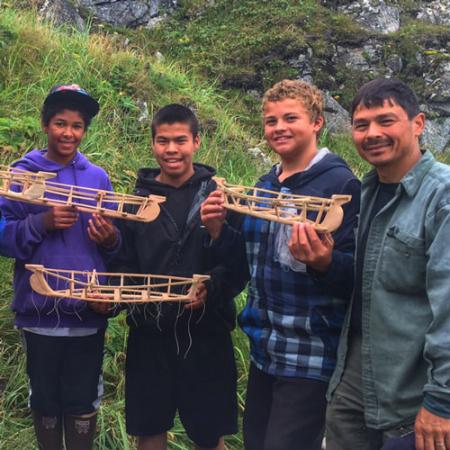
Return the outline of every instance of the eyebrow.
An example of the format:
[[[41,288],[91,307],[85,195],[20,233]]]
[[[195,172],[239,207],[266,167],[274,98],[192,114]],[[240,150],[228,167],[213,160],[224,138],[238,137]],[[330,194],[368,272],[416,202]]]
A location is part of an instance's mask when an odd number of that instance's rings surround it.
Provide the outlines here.
[[[290,115],[298,115],[302,113],[295,111],[289,111],[284,113],[283,112],[282,117],[284,117]],[[268,119],[277,118],[277,116],[275,115],[269,115],[267,116],[263,116],[264,119]]]
[[[385,119],[399,119],[398,115],[394,113],[386,113],[382,114],[375,116],[374,120],[378,120],[377,121]],[[369,121],[371,119],[365,118],[358,118],[353,120],[353,123],[360,123]]]
[[[71,121],[64,118],[55,116],[54,119],[55,122],[69,122]],[[84,121],[80,120],[78,122],[78,120],[71,123],[76,124],[84,124]]]
[[[173,137],[167,137],[163,135],[157,135],[155,138],[155,140],[161,139],[162,140],[180,140],[189,139],[189,135],[182,135],[178,136],[171,138]]]
[[[392,118],[397,119],[399,118],[397,114],[393,113],[385,113],[387,114],[382,114],[376,117],[377,119],[381,119]]]

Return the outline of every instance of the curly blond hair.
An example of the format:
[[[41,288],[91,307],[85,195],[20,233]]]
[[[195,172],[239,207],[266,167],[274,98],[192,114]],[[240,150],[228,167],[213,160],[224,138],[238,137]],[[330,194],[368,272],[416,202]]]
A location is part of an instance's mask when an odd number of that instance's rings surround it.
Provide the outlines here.
[[[265,107],[268,102],[275,102],[283,100],[287,98],[298,100],[304,107],[309,114],[311,121],[315,121],[318,117],[323,116],[324,104],[324,97],[321,91],[315,86],[303,80],[291,80],[285,79],[275,84],[275,85],[265,92],[262,101],[262,111],[264,112]]]

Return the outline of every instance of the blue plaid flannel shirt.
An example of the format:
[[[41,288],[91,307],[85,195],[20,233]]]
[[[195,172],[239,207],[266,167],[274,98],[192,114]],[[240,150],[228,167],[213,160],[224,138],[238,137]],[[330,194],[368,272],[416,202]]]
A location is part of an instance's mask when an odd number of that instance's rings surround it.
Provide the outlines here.
[[[274,260],[275,239],[280,224],[252,217],[246,216],[241,231],[245,245],[250,274],[247,303],[239,318],[240,325],[250,340],[252,362],[261,370],[271,375],[305,378],[325,381],[329,380],[336,364],[336,350],[348,300],[331,295],[329,286],[309,272],[296,272]],[[354,231],[359,204],[360,185],[357,179],[351,174],[341,186],[341,193],[350,193],[355,197],[346,214],[347,225],[334,235],[336,244],[335,251],[339,256],[333,264],[336,272],[342,271],[344,264],[349,271],[348,277],[352,278],[352,253],[354,246]],[[281,190],[264,177],[256,186],[272,190]],[[333,278],[332,272],[328,277]]]

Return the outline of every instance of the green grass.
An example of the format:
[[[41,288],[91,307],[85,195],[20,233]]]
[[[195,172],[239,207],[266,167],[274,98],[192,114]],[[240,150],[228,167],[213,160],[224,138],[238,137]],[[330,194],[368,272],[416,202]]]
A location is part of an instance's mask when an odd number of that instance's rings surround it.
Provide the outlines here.
[[[130,40],[130,47],[146,54],[160,52],[169,59],[182,61],[184,66],[196,73],[213,80],[225,90],[227,96],[239,95],[240,105],[251,112],[244,120],[252,126],[258,126],[259,100],[244,92],[250,90],[263,91],[281,79],[298,77],[297,71],[289,65],[288,58],[296,57],[311,47],[314,57],[312,67],[314,80],[323,88],[332,89],[328,75],[335,69],[330,59],[334,41],[360,42],[367,37],[367,33],[347,16],[330,11],[315,0],[244,0],[216,0],[212,3],[201,0],[185,0],[172,17],[150,30],[118,30]]]
[[[429,24],[413,19],[417,13],[417,2],[402,0],[403,15],[401,29],[396,33],[385,35],[365,29],[348,16],[326,7],[316,0],[217,0],[210,2],[203,0],[183,0],[173,16],[150,30],[116,30],[122,36],[128,38],[130,47],[146,54],[162,53],[165,57],[182,62],[184,67],[215,81],[224,89],[227,95],[234,95],[239,91],[241,104],[252,113],[245,119],[254,125],[259,101],[241,91],[256,90],[261,92],[283,78],[297,78],[299,73],[289,64],[289,59],[305,53],[308,48],[312,53],[311,64],[313,81],[322,89],[327,90],[333,95],[339,95],[343,106],[347,108],[356,89],[375,75],[350,69],[335,59],[336,46],[363,47],[371,37],[382,45],[382,59],[394,54],[403,57],[404,66],[399,76],[414,87],[421,98],[425,99],[429,96],[416,60],[416,54],[425,54],[430,50],[448,49],[450,41],[450,27]],[[439,59],[433,58],[431,63],[436,64]]]
[[[139,105],[146,101],[149,117],[162,105],[172,102],[181,102],[195,108],[202,125],[202,145],[198,155],[198,161],[219,167],[219,173],[231,180],[251,183],[263,169],[258,160],[246,151],[261,140],[259,132],[252,133],[243,125],[234,102],[222,96],[214,84],[183,70],[171,62],[161,62],[129,49],[118,48],[113,39],[100,35],[84,33],[68,33],[63,30],[55,30],[38,22],[33,14],[0,8],[0,163],[10,163],[32,148],[44,145],[44,136],[40,129],[39,109],[45,95],[54,84],[64,82],[77,82],[99,99],[102,108],[100,113],[91,126],[81,149],[93,161],[103,166],[108,171],[117,190],[131,191],[138,167],[155,164],[150,149],[150,119],[139,120],[144,113]],[[32,426],[27,406],[28,388],[19,333],[13,329],[12,316],[9,307],[12,295],[11,284],[12,262],[2,258],[0,264],[2,287],[0,291],[0,390],[1,394],[0,449],[5,450],[35,448]],[[108,331],[104,363],[105,395],[99,418],[98,449],[118,449],[134,448],[134,444],[125,432],[123,412],[124,408],[123,375],[127,327],[122,316],[111,321]],[[241,331],[234,334],[240,375],[239,388],[240,406],[242,411],[247,359],[247,343]],[[170,435],[170,449],[185,449],[191,447],[178,421]],[[227,439],[227,448],[242,449],[241,434]]]
[[[203,162],[214,165],[226,159],[236,171],[242,170],[248,172],[252,158],[245,151],[260,138],[251,135],[239,122],[233,102],[222,97],[213,84],[182,70],[174,64],[161,62],[130,50],[117,48],[113,40],[103,36],[84,33],[66,33],[46,27],[37,22],[32,14],[18,14],[9,9],[2,9],[0,20],[0,40],[3,44],[0,59],[0,142],[2,159],[9,162],[34,146],[44,145],[44,135],[40,132],[39,109],[43,98],[54,84],[68,81],[77,82],[88,90],[101,102],[101,112],[92,125],[83,144],[83,151],[90,159],[105,166],[117,187],[131,189],[137,167],[152,164],[149,120],[142,118],[144,112],[141,105],[146,103],[150,118],[155,109],[172,102],[181,102],[195,109],[204,127],[202,149],[199,153],[199,159]]]
[[[268,88],[275,82],[283,78],[296,76],[296,72],[285,62],[288,57],[296,56],[310,45],[316,53],[324,52],[332,38],[339,35],[340,39],[359,40],[366,36],[365,32],[346,16],[332,13],[314,0],[291,1],[287,0],[245,0],[217,0],[210,4],[204,1],[190,0],[181,2],[181,6],[169,20],[163,22],[157,27],[148,31],[124,31],[131,40],[132,44],[148,53],[159,51],[179,60],[185,61],[188,66],[218,81],[223,87]]]

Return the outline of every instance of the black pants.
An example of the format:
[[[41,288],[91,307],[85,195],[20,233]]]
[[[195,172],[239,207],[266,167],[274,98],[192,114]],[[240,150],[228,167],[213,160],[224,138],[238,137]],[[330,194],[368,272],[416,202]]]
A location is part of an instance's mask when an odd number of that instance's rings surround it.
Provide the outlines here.
[[[246,450],[320,450],[325,420],[327,382],[300,378],[280,377],[269,375],[261,371],[251,363],[247,391],[246,406],[244,416],[244,445]]]
[[[25,330],[23,334],[26,342],[27,364],[27,373],[29,377],[31,390],[30,405],[32,409],[46,416],[57,416],[64,414],[78,416],[94,412],[99,401],[99,386],[102,367],[105,330],[99,330],[96,334],[82,337],[62,337],[39,335]]]
[[[127,433],[136,436],[152,436],[166,432],[172,428],[177,410],[181,421],[190,439],[200,447],[212,448],[217,446],[221,436],[237,433],[236,371],[231,337],[228,331],[211,335],[193,337],[192,345],[184,339],[179,339],[178,344],[173,335],[159,335],[141,328],[131,328],[128,342],[126,369],[126,395],[125,404]],[[184,353],[190,345],[190,352]]]

